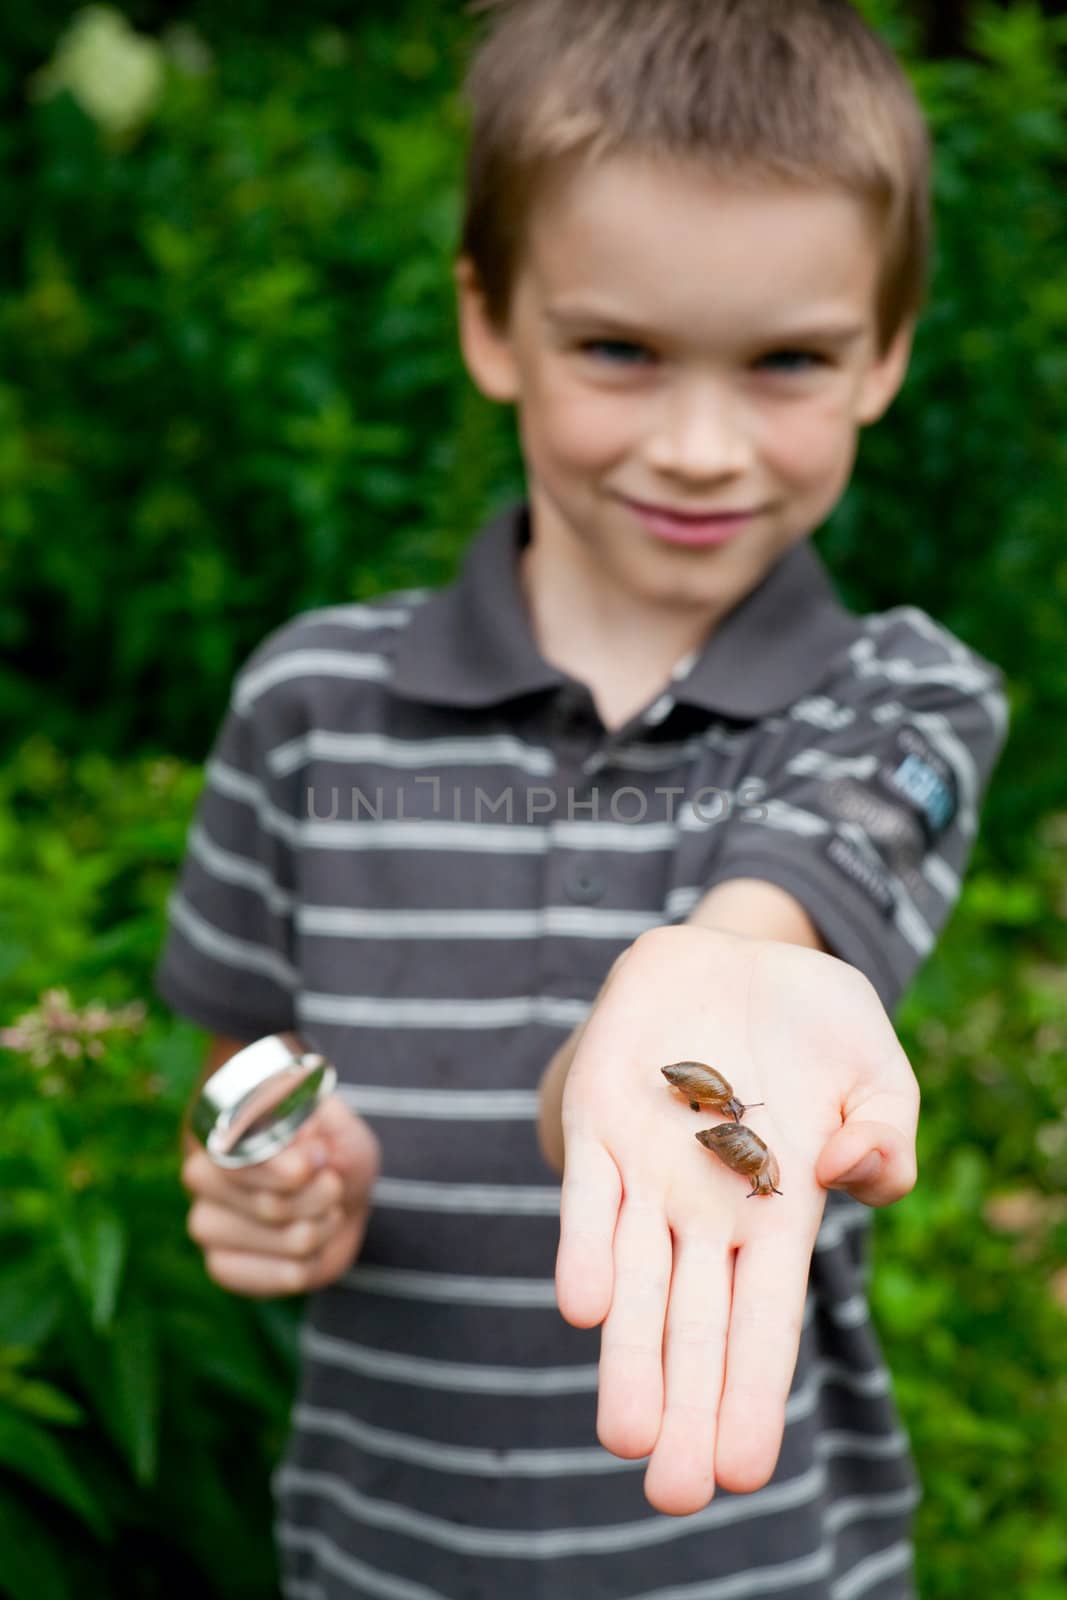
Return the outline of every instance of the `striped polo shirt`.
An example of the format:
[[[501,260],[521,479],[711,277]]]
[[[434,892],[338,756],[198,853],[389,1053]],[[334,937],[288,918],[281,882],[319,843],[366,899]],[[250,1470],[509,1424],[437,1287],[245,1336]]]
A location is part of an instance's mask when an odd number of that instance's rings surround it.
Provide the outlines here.
[[[719,1492],[703,1511],[677,1518],[654,1511],[642,1493],[647,1459],[621,1460],[596,1441],[599,1330],[570,1327],[555,1304],[560,1184],[538,1149],[538,1085],[553,1051],[585,1016],[613,959],[645,929],[683,921],[713,885],[744,875],[775,882],[804,904],[832,951],[865,972],[891,1010],[950,914],[976,831],[979,801],[1006,732],[1000,674],[921,611],[905,607],[859,618],[842,608],[811,545],[794,547],[626,725],[606,731],[588,687],[543,659],[534,638],[516,560],[531,527],[525,500],[489,518],[450,585],[306,611],[269,634],[240,669],[209,758],[154,982],[169,1007],[207,1029],[246,1040],[291,1028],[337,1064],[340,1095],[378,1134],[383,1160],[363,1249],[351,1271],[305,1301],[300,1375],[287,1445],[273,1475],[276,1539],[286,1600],[728,1600],[776,1594],[794,1600],[895,1600],[912,1595],[910,1524],[919,1489],[866,1303],[868,1209],[831,1191],[817,1242],[781,1455],[772,1481],[748,1496]]]

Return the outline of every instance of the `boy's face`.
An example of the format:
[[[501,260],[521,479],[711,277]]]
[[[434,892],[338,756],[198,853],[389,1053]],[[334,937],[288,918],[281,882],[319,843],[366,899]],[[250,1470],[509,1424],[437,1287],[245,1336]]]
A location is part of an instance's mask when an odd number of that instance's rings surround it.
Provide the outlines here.
[[[903,381],[912,340],[910,324],[881,359],[876,350],[875,295],[880,256],[876,228],[859,202],[837,189],[724,185],[695,167],[626,156],[559,177],[534,208],[504,336],[490,327],[468,262],[457,263],[461,336],[468,371],[486,396],[517,404],[535,544],[566,568],[655,612],[683,610],[714,623],[752,590],[781,555],[820,526],[844,492],[854,463],[859,428],[880,418]],[[680,545],[658,538],[631,507],[631,500],[680,512],[751,512],[752,516],[715,545]],[[804,334],[841,329],[839,341]]]

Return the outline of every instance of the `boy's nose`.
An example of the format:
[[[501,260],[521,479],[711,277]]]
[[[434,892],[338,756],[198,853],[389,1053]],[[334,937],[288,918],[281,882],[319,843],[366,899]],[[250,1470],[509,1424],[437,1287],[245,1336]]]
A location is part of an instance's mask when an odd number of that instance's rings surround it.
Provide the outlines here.
[[[664,472],[711,484],[720,479],[741,474],[753,463],[753,449],[739,402],[725,393],[722,387],[704,382],[692,382],[678,387],[663,397],[662,408],[646,450],[649,465]]]

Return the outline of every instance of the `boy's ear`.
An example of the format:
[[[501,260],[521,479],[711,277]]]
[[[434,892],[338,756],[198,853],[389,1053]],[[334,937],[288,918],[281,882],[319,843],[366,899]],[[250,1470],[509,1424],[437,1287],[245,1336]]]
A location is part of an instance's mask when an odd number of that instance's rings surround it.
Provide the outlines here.
[[[861,426],[866,426],[879,420],[888,409],[903,384],[908,368],[916,325],[916,317],[911,317],[904,322],[884,355],[877,358],[867,369],[861,387],[858,421]]]
[[[453,271],[457,292],[457,312],[460,344],[465,364],[472,381],[487,398],[501,402],[514,401],[518,394],[517,375],[509,338],[494,327],[487,315],[484,295],[475,268],[469,257],[460,255],[455,261]]]

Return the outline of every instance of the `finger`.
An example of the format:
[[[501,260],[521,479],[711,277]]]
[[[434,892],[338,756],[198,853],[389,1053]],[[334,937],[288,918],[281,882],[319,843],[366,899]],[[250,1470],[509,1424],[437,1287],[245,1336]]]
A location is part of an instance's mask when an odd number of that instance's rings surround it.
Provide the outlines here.
[[[308,1293],[338,1279],[348,1268],[357,1254],[365,1232],[366,1213],[360,1216],[348,1219],[318,1254],[301,1259],[293,1259],[222,1249],[205,1253],[205,1265],[209,1275],[221,1286],[232,1292],[257,1298]]]
[[[320,1218],[299,1218],[281,1228],[264,1225],[211,1202],[199,1201],[191,1208],[187,1222],[187,1230],[191,1238],[205,1250],[220,1249],[304,1259],[317,1254],[346,1220],[342,1208],[337,1206]]]
[[[181,1182],[191,1192],[206,1188],[216,1181],[215,1174],[223,1179],[228,1188],[260,1189],[265,1188],[291,1194],[305,1186],[328,1162],[328,1150],[322,1144],[322,1160],[317,1159],[320,1141],[293,1144],[267,1161],[243,1168],[220,1168],[207,1154],[203,1148],[197,1148],[185,1157],[181,1169]]]
[[[327,1098],[316,1111],[310,1137],[323,1140],[327,1147],[330,1166],[340,1175],[347,1203],[354,1206],[365,1201],[380,1172],[381,1160],[380,1143],[374,1131],[364,1119],[351,1111],[337,1095]]]
[[[626,1194],[617,1225],[614,1248],[614,1283],[611,1307],[602,1329],[597,1434],[601,1443],[615,1454],[629,1458],[650,1453],[660,1432],[663,1404],[663,1331],[672,1267],[671,1235],[659,1197],[630,1192]]]
[[[800,1236],[795,1229],[784,1228],[741,1246],[736,1255],[727,1339],[725,1378],[720,1408],[716,1457],[716,1479],[724,1489],[745,1494],[765,1484],[772,1474],[779,1454],[785,1423],[785,1409],[798,1356],[814,1235]],[[767,1199],[754,1199],[754,1204],[770,1204]]]
[[[250,1189],[239,1187],[221,1190],[218,1198],[225,1206],[260,1223],[277,1228],[303,1218],[320,1218],[336,1207],[347,1205],[347,1198],[342,1177],[330,1167],[314,1176],[303,1188],[291,1193],[267,1189]]]
[[[205,1267],[210,1277],[223,1288],[238,1294],[255,1298],[270,1298],[306,1292],[307,1285],[307,1268],[305,1263],[272,1256],[258,1256],[250,1253],[221,1250],[205,1253]]]
[[[645,1496],[656,1509],[672,1515],[687,1515],[704,1507],[714,1495],[717,1420],[722,1389],[727,1327],[732,1292],[733,1254],[726,1242],[698,1235],[675,1235],[673,1270],[664,1344],[664,1406],[661,1427],[644,1482]]]
[[[202,1152],[198,1157],[190,1156],[182,1166],[182,1182],[194,1200],[209,1200],[262,1222],[277,1225],[286,1223],[302,1216],[320,1216],[342,1200],[344,1193],[343,1181],[339,1174],[328,1168],[309,1177],[303,1185],[294,1189],[254,1187],[247,1182],[235,1183],[236,1170],[221,1169]]]
[[[826,1142],[816,1162],[815,1177],[822,1186],[842,1189],[864,1203],[874,1206],[888,1205],[900,1199],[914,1187],[917,1174],[914,1133],[884,1122],[849,1119]]]
[[[555,1273],[558,1307],[565,1320],[577,1327],[594,1327],[603,1321],[611,1306],[613,1279],[613,1246],[622,1190],[618,1169],[608,1152],[598,1141],[575,1130],[568,1130],[565,1141],[565,1161],[560,1200],[560,1236]]]

